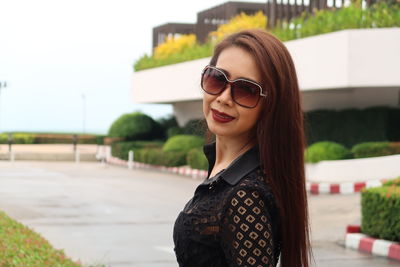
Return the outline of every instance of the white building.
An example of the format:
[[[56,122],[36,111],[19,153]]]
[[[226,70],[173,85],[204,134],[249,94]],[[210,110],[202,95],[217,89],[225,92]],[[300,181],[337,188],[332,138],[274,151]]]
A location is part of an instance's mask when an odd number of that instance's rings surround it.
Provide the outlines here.
[[[381,28],[377,29],[358,29],[344,30],[290,41],[284,42],[293,58],[296,67],[303,103],[304,112],[324,108],[329,109],[362,108],[380,105],[395,107],[400,107],[400,28]],[[208,64],[210,58],[201,59],[135,72],[132,76],[132,98],[134,103],[167,103],[173,105],[175,116],[181,126],[191,119],[202,117],[202,91],[200,87],[200,74],[204,66]]]

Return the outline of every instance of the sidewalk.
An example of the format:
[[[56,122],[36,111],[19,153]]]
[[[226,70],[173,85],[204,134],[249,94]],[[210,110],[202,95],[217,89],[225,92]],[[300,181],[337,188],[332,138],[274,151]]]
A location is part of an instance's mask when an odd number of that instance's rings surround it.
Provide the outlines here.
[[[73,153],[73,144],[13,144],[11,149],[16,153]],[[81,153],[86,154],[96,154],[98,145],[88,144],[77,144],[77,148]],[[9,145],[2,144],[0,147],[0,154],[8,153],[9,149]]]
[[[0,160],[28,160],[51,161],[76,161],[77,159],[80,161],[96,161],[96,155],[98,152],[98,145],[90,144],[78,144],[76,148],[78,155],[75,153],[73,144],[16,144],[12,146],[12,154],[9,153],[9,145],[0,145]]]

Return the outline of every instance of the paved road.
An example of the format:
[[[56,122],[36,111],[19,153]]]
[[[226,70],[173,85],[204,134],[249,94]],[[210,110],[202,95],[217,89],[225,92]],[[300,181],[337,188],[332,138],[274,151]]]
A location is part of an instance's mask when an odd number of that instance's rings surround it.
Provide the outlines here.
[[[177,267],[173,252],[172,229],[176,217],[183,206],[192,195],[195,188],[201,181],[185,177],[149,171],[136,170],[132,171],[123,168],[92,163],[48,162],[4,162],[0,163],[0,208],[16,219],[40,233],[57,248],[65,250],[66,254],[75,260],[79,259],[86,264],[100,263],[115,267],[141,266],[146,267]],[[398,266],[399,262],[374,257],[344,248],[342,244],[346,225],[350,223],[360,223],[359,194],[354,195],[321,195],[309,197],[313,244],[316,266],[332,267],[385,266]]]

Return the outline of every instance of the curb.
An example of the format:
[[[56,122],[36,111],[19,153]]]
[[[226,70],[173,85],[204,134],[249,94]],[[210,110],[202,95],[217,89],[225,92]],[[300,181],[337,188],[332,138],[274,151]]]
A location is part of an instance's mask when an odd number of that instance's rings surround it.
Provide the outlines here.
[[[350,194],[354,193],[359,192],[364,188],[378,187],[388,180],[383,178],[382,180],[373,180],[365,182],[357,182],[335,183],[313,183],[307,182],[306,186],[307,190],[312,194]]]
[[[204,170],[193,169],[186,167],[170,167],[154,165],[136,162],[132,162],[132,167],[134,168],[147,169],[156,170],[164,172],[182,175],[187,176],[189,176],[195,179],[196,178],[206,178],[208,173],[208,171]],[[115,164],[116,165],[129,167],[129,165],[128,161],[113,157],[110,157],[106,159],[107,163]]]
[[[400,243],[389,241],[382,239],[373,238],[365,234],[360,233],[360,226],[349,225],[347,228],[347,231],[345,239],[345,244],[346,248],[350,248],[355,249],[362,252],[366,252],[374,255],[381,256],[400,261]]]
[[[312,194],[350,194],[360,192],[364,188],[378,187],[382,185],[388,179],[384,179],[380,180],[373,180],[365,182],[341,183],[318,183],[306,182],[306,190]],[[208,171],[188,168],[189,167],[170,167],[160,166],[136,162],[132,162],[132,164],[130,167],[128,161],[113,157],[110,156],[106,158],[106,162],[110,164],[135,168],[148,169],[157,170],[165,172],[189,176],[193,178],[203,178],[203,179],[207,177]]]

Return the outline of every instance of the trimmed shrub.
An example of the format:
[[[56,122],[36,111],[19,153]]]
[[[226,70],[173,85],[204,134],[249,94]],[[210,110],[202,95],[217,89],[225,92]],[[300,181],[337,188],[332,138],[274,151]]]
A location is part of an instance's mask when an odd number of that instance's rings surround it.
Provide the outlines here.
[[[361,190],[361,232],[377,238],[400,242],[400,187],[398,181],[400,181],[400,177],[398,177],[395,182],[391,183],[390,186],[385,186],[373,188],[365,188]]]
[[[396,177],[398,178],[392,179],[390,180],[385,182],[383,185],[384,186],[390,186],[394,185],[400,187],[400,177]]]
[[[34,134],[22,133],[13,133],[12,136],[12,143],[15,144],[33,144],[35,139],[35,135]],[[7,133],[3,133],[1,134],[0,135],[0,143],[4,144],[8,144],[8,135]]]
[[[139,153],[138,151],[144,148],[162,148],[163,142],[153,141],[137,141],[125,142],[122,141],[118,142],[113,142],[111,146],[112,148],[112,156],[117,157],[121,159],[128,160],[128,154],[131,149],[134,153],[134,160],[137,161],[138,154]]]
[[[364,143],[358,144],[352,147],[351,151],[353,155],[354,158],[358,158],[375,157],[389,155],[394,154],[389,142],[366,142]]]
[[[157,149],[153,148],[154,149],[143,148],[145,149],[140,149],[135,152],[135,161],[155,165],[160,165],[170,167],[181,166],[186,165],[186,152],[176,151],[166,152],[161,149]]]
[[[332,160],[347,159],[351,158],[351,152],[347,148],[340,144],[333,142],[327,141],[318,142],[313,144],[305,150],[305,161],[308,162],[315,163],[324,160]]]
[[[351,147],[357,144],[365,142],[390,141],[395,142],[400,140],[400,108],[384,107],[377,106],[364,109],[324,110],[318,110],[310,111],[305,113],[305,132],[309,143],[313,143],[327,140],[345,145],[347,147]]]
[[[201,136],[202,137],[204,136],[207,129],[206,123],[205,119],[192,119],[186,123],[183,129],[184,133],[184,134]]]
[[[164,138],[168,138],[170,137],[168,134],[168,133],[170,129],[179,128],[179,126],[176,120],[175,116],[174,116],[171,114],[156,120],[161,127],[163,131]],[[179,135],[181,133],[180,131]],[[175,133],[174,135],[176,135]]]
[[[208,161],[202,150],[201,150],[197,148],[193,148],[195,149],[191,149],[187,154],[186,160],[188,165],[193,169],[208,170]]]
[[[179,127],[172,127],[168,129],[167,132],[167,137],[169,138],[173,136],[178,135],[184,134],[184,129],[183,129]]]
[[[114,121],[109,130],[109,137],[122,137],[125,141],[148,140],[152,140],[163,137],[163,132],[160,125],[149,116],[139,112],[133,112],[135,113],[124,114]]]
[[[197,148],[203,146],[204,142],[203,138],[197,136],[191,135],[177,135],[168,139],[166,143],[165,143],[163,147],[163,151],[168,152],[173,151],[184,152],[186,153],[193,148]]]

